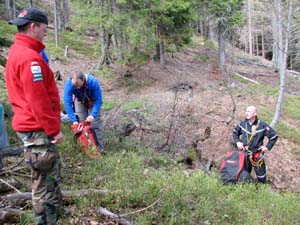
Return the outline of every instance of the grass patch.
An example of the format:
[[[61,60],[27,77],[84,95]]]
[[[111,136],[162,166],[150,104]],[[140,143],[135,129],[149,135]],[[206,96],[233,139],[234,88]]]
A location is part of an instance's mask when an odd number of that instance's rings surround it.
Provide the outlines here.
[[[60,34],[58,47],[56,48],[55,44],[55,40],[54,33],[49,31],[47,36],[47,40],[45,40],[46,46],[47,46],[46,51],[48,55],[52,58],[56,58],[60,59],[63,63],[67,63],[69,59],[64,56],[65,46],[68,46],[69,50],[69,55],[70,53],[71,55],[70,50],[74,50],[75,52],[76,53],[72,52],[72,54],[76,54],[71,57],[76,57],[77,54],[81,54],[86,58],[95,58],[99,56],[99,45],[97,44],[93,44],[88,42],[84,36],[75,32],[65,32]]]
[[[92,43],[89,43],[84,36],[78,33],[74,32],[65,32],[62,37],[62,46],[64,46],[68,45],[70,49],[72,49],[79,53],[80,53],[85,56],[91,58],[95,58],[99,57],[99,52],[100,47],[98,43],[96,41],[96,44]]]
[[[264,121],[269,124],[270,123],[271,123],[274,113],[274,112],[270,110],[267,108],[264,108],[260,109],[258,113],[259,119],[262,119],[260,120]]]
[[[144,104],[146,100],[144,99],[138,99],[134,100],[128,103],[121,108],[125,111],[128,111],[133,109],[137,109],[141,108]]]
[[[289,118],[289,119],[298,120],[300,119],[300,96],[296,96],[286,95],[283,104],[282,112],[283,112],[285,116]]]
[[[204,62],[208,62],[210,60],[209,56],[205,55],[198,55],[197,54],[196,59],[201,61]]]
[[[101,108],[102,110],[107,111],[108,111],[112,109],[118,104],[116,101],[105,100],[102,107]]]
[[[242,77],[239,76],[235,74],[231,74],[233,75],[231,76],[233,80],[237,81],[241,83],[248,84],[251,82],[247,80],[242,78]]]
[[[93,75],[94,73],[96,77],[97,76],[101,78],[103,78],[107,80],[113,80],[115,79],[114,72],[113,68],[105,66],[102,69],[98,70],[93,70]]]
[[[300,135],[300,128],[295,128],[290,126],[286,123],[284,121],[280,121],[276,126],[276,130],[281,137],[287,138],[287,139],[297,143],[300,143],[299,137]]]

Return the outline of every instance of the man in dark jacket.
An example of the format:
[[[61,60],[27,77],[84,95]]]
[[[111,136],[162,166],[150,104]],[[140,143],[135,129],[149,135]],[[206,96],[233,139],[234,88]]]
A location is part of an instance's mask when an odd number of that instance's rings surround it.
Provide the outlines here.
[[[247,151],[248,155],[246,165],[249,172],[251,172],[253,166],[257,177],[258,182],[262,183],[266,183],[266,166],[265,162],[263,158],[265,152],[270,151],[276,142],[278,138],[276,133],[269,125],[264,122],[259,120],[257,116],[257,109],[253,106],[249,106],[246,110],[246,119],[234,128],[233,133],[233,138],[234,142],[239,150]],[[267,137],[268,141],[264,146],[264,138]]]
[[[64,86],[64,101],[65,109],[71,122],[74,124],[78,124],[78,122],[86,121],[91,123],[91,128],[93,132],[96,144],[101,153],[106,153],[106,151],[103,142],[102,130],[101,117],[101,107],[103,102],[101,88],[99,82],[93,75],[89,74],[85,74],[80,71],[77,71],[72,74],[71,78],[67,80]]]
[[[48,21],[46,14],[40,10],[35,8],[23,9],[18,17],[8,22],[17,26],[18,32],[15,37],[15,43],[11,46],[8,57],[5,76],[8,94],[8,98],[12,106],[14,114],[12,122],[12,126],[24,144],[25,150],[25,161],[30,166],[32,173],[32,199],[35,224],[56,224],[58,213],[61,203],[62,197],[59,185],[60,181],[60,171],[61,163],[59,154],[56,145],[62,142],[63,138],[63,134],[60,130],[61,126],[60,117],[60,100],[58,90],[56,86],[53,73],[40,54],[40,51],[46,47],[42,42],[46,32]]]

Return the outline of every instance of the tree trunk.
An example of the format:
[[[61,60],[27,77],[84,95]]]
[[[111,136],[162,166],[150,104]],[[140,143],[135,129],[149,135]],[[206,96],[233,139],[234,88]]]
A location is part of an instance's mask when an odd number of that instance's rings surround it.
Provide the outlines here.
[[[256,45],[256,55],[259,56],[259,47],[258,34],[255,35]]]
[[[275,67],[275,70],[278,71],[279,71],[278,58],[278,29],[277,25],[279,21],[278,22],[278,18],[277,11],[278,11],[277,7],[278,7],[276,2],[278,1],[278,0],[273,2],[272,13],[271,22],[272,20],[272,28],[273,40],[272,57],[272,61]]]
[[[9,20],[12,19],[12,12],[11,7],[10,0],[5,0],[6,10],[6,15]]]
[[[29,0],[29,8],[33,7],[33,1],[31,0]]]
[[[58,48],[59,42],[59,35],[58,22],[57,7],[58,3],[57,0],[54,0],[54,18],[55,34],[55,44],[56,48]]]
[[[162,40],[160,40],[159,45],[159,53],[160,63],[161,65],[165,65],[165,50],[164,41]]]
[[[253,53],[252,40],[253,42],[252,37],[252,28],[251,13],[251,0],[247,0],[247,7],[248,23],[248,36],[249,50],[249,54],[251,54],[252,56]]]
[[[16,2],[17,1],[13,0],[13,14],[12,18],[16,18]]]
[[[215,41],[215,36],[213,26],[213,21],[211,16],[209,16],[208,19],[208,37],[211,41]]]
[[[262,29],[261,33],[261,37],[262,49],[262,55],[264,59],[265,57],[265,47],[264,36],[264,32]]]
[[[279,54],[278,54],[280,61],[280,66],[279,70],[280,76],[280,83],[279,94],[277,102],[275,114],[272,121],[270,125],[271,127],[275,127],[279,120],[281,113],[282,106],[284,98],[285,87],[286,81],[286,74],[287,58],[289,47],[289,41],[291,30],[292,24],[293,6],[292,8],[293,2],[293,0],[289,0],[289,6],[287,23],[285,36],[285,40],[283,40],[283,28],[281,16],[282,12],[281,11],[281,6],[280,1],[282,0],[276,0],[275,3],[278,10],[277,14],[278,16],[278,31],[279,37],[281,37],[282,38],[278,40],[279,42]],[[282,43],[285,42],[284,44]]]
[[[63,3],[63,18],[62,29],[65,30],[65,28],[69,26],[70,16],[70,4],[69,0],[64,0]]]
[[[224,26],[220,23],[218,25],[218,44],[219,62],[219,67],[221,71],[221,72],[223,76],[226,72],[226,67],[225,48],[224,31],[225,30]]]

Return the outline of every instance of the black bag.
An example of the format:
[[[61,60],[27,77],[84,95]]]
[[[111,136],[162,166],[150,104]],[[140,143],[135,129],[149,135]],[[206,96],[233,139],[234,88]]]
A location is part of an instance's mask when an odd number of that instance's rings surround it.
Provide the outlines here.
[[[226,157],[222,163],[221,162],[220,170],[221,178],[223,183],[225,184],[229,183],[246,182],[250,182],[252,179],[251,174],[247,171],[245,166],[246,164],[246,153],[242,151],[231,151],[227,153]]]

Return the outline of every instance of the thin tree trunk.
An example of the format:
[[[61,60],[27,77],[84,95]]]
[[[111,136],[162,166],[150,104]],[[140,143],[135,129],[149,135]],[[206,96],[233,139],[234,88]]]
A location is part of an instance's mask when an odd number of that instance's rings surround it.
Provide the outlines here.
[[[222,74],[224,75],[226,71],[225,47],[224,32],[224,27],[220,22],[218,25],[218,42],[219,50],[218,48],[219,56],[219,67],[221,71]]]
[[[11,11],[11,7],[10,0],[6,0],[5,2],[6,6],[6,15],[8,19],[9,19],[13,18],[11,16],[12,12]]]
[[[277,11],[279,21],[278,26],[278,32],[281,38],[280,40],[279,38],[279,46],[280,66],[280,71],[279,69],[280,77],[280,85],[279,94],[277,102],[275,114],[272,121],[270,125],[271,127],[275,127],[279,120],[281,114],[281,110],[284,98],[285,87],[286,81],[286,74],[287,58],[289,46],[289,41],[291,30],[292,24],[293,6],[292,8],[293,2],[293,0],[289,0],[289,7],[287,23],[287,27],[286,31],[285,40],[283,40],[283,29],[281,17],[281,5],[279,1],[282,1],[280,0],[275,0],[275,5],[277,2],[278,13]],[[283,41],[284,43],[285,41],[284,46],[283,45]]]
[[[17,1],[13,0],[13,17],[11,18],[16,18],[16,2]]]
[[[29,0],[29,6],[30,8],[33,7],[33,1],[31,0]]]
[[[278,58],[278,29],[277,24],[279,23],[278,19],[277,10],[278,12],[277,6],[277,2],[279,0],[274,1],[272,9],[272,18],[271,16],[272,26],[273,41],[272,56],[272,61],[275,67],[275,70],[279,71]]]
[[[64,20],[63,21],[62,29],[65,30],[65,28],[69,26],[70,16],[70,5],[69,0],[64,0],[63,3],[63,11],[64,9],[63,16]]]
[[[208,21],[208,37],[211,41],[215,41],[215,36],[213,26],[213,21],[211,16],[209,16]]]
[[[159,45],[159,50],[160,64],[163,65],[165,64],[165,50],[164,41],[162,40],[160,40]]]
[[[253,55],[251,54],[253,54],[252,48],[253,50],[252,43],[252,28],[251,13],[251,0],[247,0],[247,7],[248,11],[247,9],[248,19],[248,33],[249,37],[248,35],[249,49],[249,54]]]
[[[258,34],[255,35],[256,45],[256,55],[259,56],[259,47]]]
[[[262,29],[261,33],[261,37],[262,49],[262,55],[264,59],[265,57],[265,47],[264,36],[264,32]]]
[[[54,0],[54,18],[55,34],[55,44],[56,48],[58,48],[59,42],[59,32],[58,25],[57,6],[57,2],[58,4],[57,0]]]

